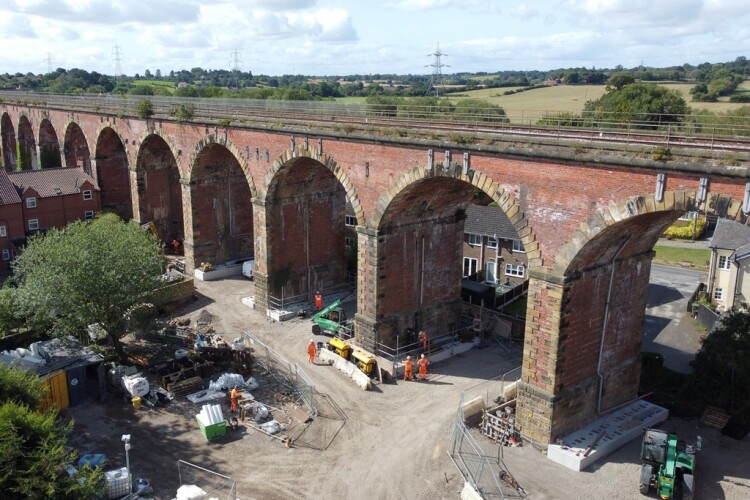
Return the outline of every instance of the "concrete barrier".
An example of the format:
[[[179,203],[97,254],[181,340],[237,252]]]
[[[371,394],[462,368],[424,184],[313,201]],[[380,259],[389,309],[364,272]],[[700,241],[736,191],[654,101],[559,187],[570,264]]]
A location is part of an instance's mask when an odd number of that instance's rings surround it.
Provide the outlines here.
[[[359,386],[365,390],[369,390],[371,388],[372,382],[368,376],[361,371],[352,363],[346,360],[334,352],[324,349],[319,351],[318,355],[319,359],[330,364],[350,378]]]
[[[483,498],[481,494],[467,481],[465,483],[460,496],[461,500],[482,500]]]

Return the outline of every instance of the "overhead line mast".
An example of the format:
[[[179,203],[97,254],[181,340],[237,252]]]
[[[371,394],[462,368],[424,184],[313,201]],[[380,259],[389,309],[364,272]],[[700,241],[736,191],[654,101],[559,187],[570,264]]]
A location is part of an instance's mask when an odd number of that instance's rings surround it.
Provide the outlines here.
[[[442,85],[442,68],[451,66],[442,63],[441,58],[448,55],[443,53],[438,42],[436,50],[434,53],[427,55],[434,58],[433,63],[424,67],[432,67],[433,70],[429,85],[425,95],[428,96],[434,94],[436,98],[440,98],[439,89]]]

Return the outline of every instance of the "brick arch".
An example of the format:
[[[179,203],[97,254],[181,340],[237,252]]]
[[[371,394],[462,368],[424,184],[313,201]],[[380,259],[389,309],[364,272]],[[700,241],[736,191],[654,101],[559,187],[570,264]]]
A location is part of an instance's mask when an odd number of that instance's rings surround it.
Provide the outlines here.
[[[741,208],[742,202],[717,193],[712,193],[706,202],[696,202],[697,193],[693,191],[666,191],[661,202],[656,201],[654,194],[630,197],[618,203],[613,203],[599,210],[579,227],[557,255],[553,267],[554,271],[566,276],[571,270],[571,265],[578,254],[590,243],[608,230],[637,217],[651,214],[672,213],[671,217],[667,214],[662,222],[674,221],[681,214],[688,211],[702,209],[707,209],[710,214],[743,222],[747,221],[747,215],[743,214]]]
[[[165,133],[160,129],[156,129],[138,136],[137,150],[132,162],[136,169],[138,168],[138,160],[140,157],[144,142],[151,136],[154,135],[159,136],[167,145],[171,152],[173,157],[179,168],[180,168],[180,164],[179,159],[181,155],[181,150],[177,147],[175,145],[171,138],[170,134]]]
[[[391,183],[391,187],[380,197],[375,214],[372,218],[372,227],[379,228],[386,211],[392,202],[402,191],[418,181],[436,177],[447,177],[463,181],[481,190],[494,200],[503,211],[513,224],[526,250],[529,268],[538,267],[543,264],[538,243],[525,215],[521,210],[520,206],[515,198],[489,176],[477,170],[472,169],[466,175],[462,171],[460,165],[452,164],[449,171],[436,164],[433,171],[425,166],[419,166],[405,172],[398,178]]]
[[[0,117],[0,147],[2,155],[2,163],[7,171],[11,171],[15,170],[17,160],[16,155],[16,140],[15,127],[11,115],[5,110]]]
[[[33,117],[22,110],[18,116],[16,139],[22,155],[28,155],[28,169],[39,169],[37,154],[36,155],[37,137]],[[18,157],[17,162],[21,164],[22,158]],[[28,135],[22,134],[22,130],[26,131]]]
[[[92,150],[90,146],[90,139],[87,137],[83,127],[75,120],[68,119],[65,124],[63,128],[63,135],[62,133],[63,140],[63,144],[65,141],[65,137],[67,134],[69,127],[73,124],[79,127],[86,143],[87,147],[90,153]],[[98,132],[96,137],[98,138]]]
[[[192,181],[193,170],[198,157],[205,148],[213,144],[217,144],[223,146],[228,149],[238,162],[245,176],[253,198],[257,197],[257,191],[254,180],[247,164],[247,160],[244,155],[240,152],[239,148],[227,139],[221,137],[217,138],[213,133],[205,136],[197,143],[193,152],[190,157],[188,166],[187,179]],[[173,147],[170,142],[166,142],[175,153]],[[177,154],[174,158],[177,159]]]
[[[91,170],[92,149],[90,144],[90,139],[87,137],[83,127],[75,120],[67,120],[63,130],[63,153],[66,160],[63,167],[68,167],[70,163],[77,163],[77,158],[74,151],[72,157],[70,151],[66,148],[68,147],[67,140],[69,131],[73,125],[77,126],[80,131],[83,138],[83,143],[86,149],[87,155],[84,159],[84,164],[82,167],[88,174],[94,174]]]
[[[277,175],[291,160],[304,157],[314,160],[321,164],[335,176],[346,192],[346,199],[353,207],[357,221],[357,225],[364,226],[366,221],[357,192],[348,176],[335,160],[326,153],[319,153],[318,148],[299,146],[285,151],[275,160],[265,179],[265,184],[266,188],[265,197],[267,198],[272,191],[278,178]]]
[[[116,134],[124,148],[127,156],[129,158],[127,145],[124,139],[124,135],[117,126],[116,124],[108,120],[101,123],[97,128],[95,134],[96,141],[95,144],[98,145],[101,136],[105,129],[109,128]],[[94,151],[94,155],[96,158],[96,151]]]

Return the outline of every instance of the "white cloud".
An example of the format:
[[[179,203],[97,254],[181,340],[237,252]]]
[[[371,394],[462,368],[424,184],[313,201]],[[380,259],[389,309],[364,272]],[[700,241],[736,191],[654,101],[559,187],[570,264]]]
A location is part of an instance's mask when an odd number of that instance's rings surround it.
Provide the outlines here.
[[[252,7],[254,7],[272,10],[295,10],[312,8],[317,4],[316,0],[249,0],[247,3]]]
[[[172,22],[185,22],[197,20],[198,5],[195,1],[177,0],[161,0],[157,1],[149,0],[11,0],[5,8],[23,14],[37,16],[44,18],[81,23],[91,23],[115,25],[136,22],[147,24],[160,24]]]
[[[528,21],[541,16],[538,10],[525,4],[521,4],[514,7],[509,10],[509,14],[513,17],[520,19],[523,21]]]
[[[487,7],[491,6],[492,0],[486,0],[482,2],[478,0],[395,0],[389,1],[385,0],[383,5],[406,11],[426,10],[452,8],[464,8],[483,4]]]

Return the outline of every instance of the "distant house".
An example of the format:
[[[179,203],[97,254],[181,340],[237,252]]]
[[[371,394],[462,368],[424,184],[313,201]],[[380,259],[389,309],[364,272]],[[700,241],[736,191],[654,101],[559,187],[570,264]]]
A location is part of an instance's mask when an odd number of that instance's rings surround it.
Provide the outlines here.
[[[745,302],[750,303],[750,227],[727,219],[719,219],[710,244],[711,256],[709,268],[708,289],[709,296],[719,311],[726,311]]]
[[[468,205],[464,227],[463,258],[463,278],[471,278],[494,286],[501,285],[515,285],[523,283],[527,278],[527,257],[522,243],[518,237],[516,229],[502,210],[496,207],[473,205]]]

